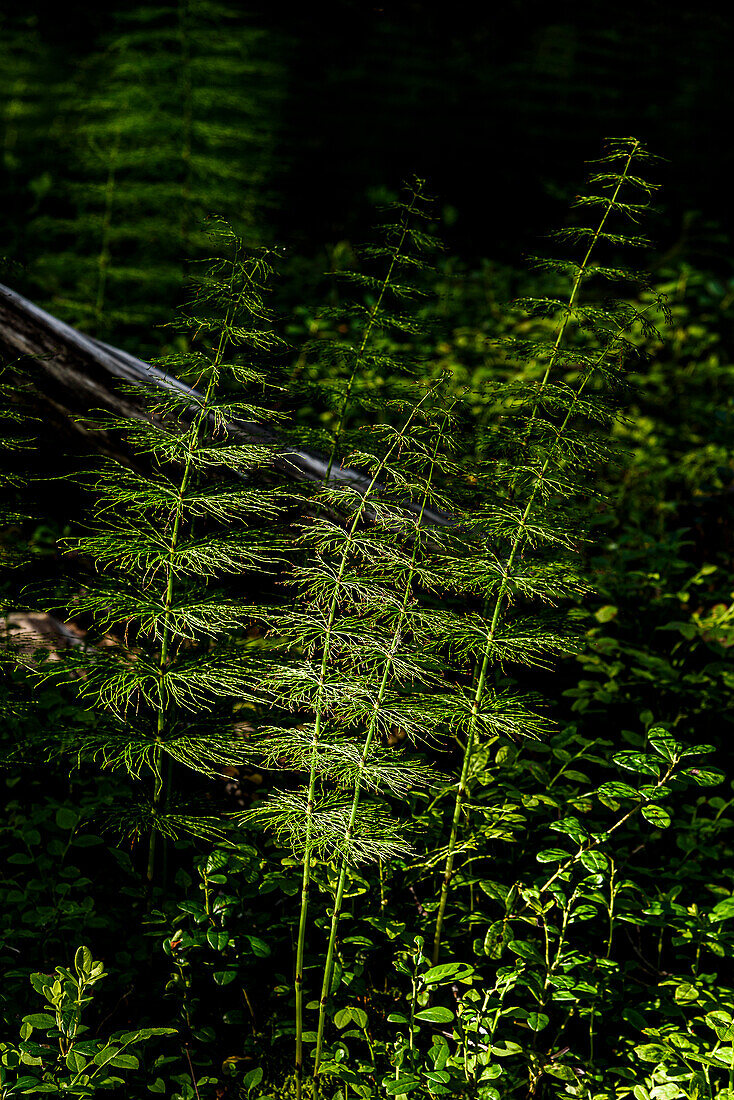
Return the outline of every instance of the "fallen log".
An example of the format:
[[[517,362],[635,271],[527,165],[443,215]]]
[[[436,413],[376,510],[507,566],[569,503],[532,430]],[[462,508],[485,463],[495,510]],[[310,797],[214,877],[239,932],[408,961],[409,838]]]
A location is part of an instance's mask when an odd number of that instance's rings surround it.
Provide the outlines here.
[[[0,356],[10,367],[22,365],[30,381],[38,401],[45,406],[55,420],[84,435],[83,418],[94,410],[103,408],[128,418],[147,419],[143,394],[152,384],[163,391],[190,396],[192,414],[203,400],[202,394],[173,375],[122,350],[86,335],[56,318],[7,286],[0,284]],[[330,470],[327,458],[312,449],[290,445],[264,424],[238,419],[227,423],[226,430],[231,437],[239,441],[273,446],[273,467],[289,479],[313,483],[330,483],[347,485],[363,493],[371,481],[357,470],[334,463]],[[427,524],[443,526],[452,523],[450,516],[425,507],[422,518]],[[120,393],[119,382],[140,387],[141,399],[138,403],[128,390]],[[405,510],[417,511],[416,505],[406,501]]]

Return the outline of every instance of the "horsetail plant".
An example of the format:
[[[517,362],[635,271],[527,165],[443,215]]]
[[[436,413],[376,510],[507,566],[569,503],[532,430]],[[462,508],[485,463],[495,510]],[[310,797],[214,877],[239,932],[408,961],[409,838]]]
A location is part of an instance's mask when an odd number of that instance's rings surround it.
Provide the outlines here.
[[[326,482],[333,471],[349,448],[349,426],[366,420],[389,419],[389,404],[385,398],[391,386],[397,389],[412,367],[421,365],[409,353],[411,337],[425,333],[426,319],[415,308],[428,297],[427,285],[435,270],[430,255],[442,249],[439,239],[430,231],[431,204],[422,179],[415,177],[402,188],[401,195],[381,205],[382,220],[373,228],[372,241],[354,250],[359,269],[337,269],[333,281],[332,304],[319,308],[315,328],[319,335],[303,344],[296,373],[306,399],[317,412],[308,430],[311,440],[327,458]],[[401,341],[397,374],[392,339]]]
[[[340,864],[320,1008],[315,1070],[318,1074],[336,937],[348,866],[353,863],[386,859],[409,850],[399,825],[365,792],[391,791],[402,795],[429,778],[421,764],[401,759],[385,745],[392,728],[421,737],[426,731],[425,707],[409,694],[420,685],[426,692],[440,683],[439,665],[401,644],[415,577],[420,574],[421,527],[427,507],[440,509],[441,491],[430,484],[441,438],[436,419],[451,419],[431,388],[423,393],[406,379],[406,363],[385,351],[386,334],[416,332],[416,318],[388,307],[388,303],[419,298],[421,291],[412,281],[395,282],[398,271],[426,272],[423,254],[433,246],[433,237],[414,226],[413,219],[428,217],[422,181],[415,181],[405,198],[390,205],[392,220],[382,227],[380,244],[363,250],[368,261],[386,265],[382,277],[347,271],[341,276],[374,296],[370,304],[342,307],[339,317],[358,321],[348,341],[323,342],[310,383],[335,410],[335,427],[329,438],[329,464],[324,486],[310,499],[316,517],[302,528],[299,542],[302,558],[292,577],[298,598],[295,609],[265,617],[281,645],[288,645],[294,659],[266,674],[264,687],[274,711],[283,714],[283,725],[263,729],[260,745],[266,762],[307,772],[306,786],[300,791],[278,792],[243,819],[273,829],[277,839],[286,840],[303,866],[295,971],[297,1089],[300,1096],[303,1074],[303,983],[313,858],[324,853]],[[377,373],[398,375],[398,396],[379,399],[383,415],[402,419],[400,426],[349,427],[359,403],[374,403],[369,391]],[[333,465],[339,447],[349,446],[348,465],[364,472],[362,492],[342,483]],[[294,711],[299,715],[296,727],[286,716]],[[324,371],[328,384],[313,375]]]
[[[579,494],[591,492],[584,474],[609,452],[604,432],[614,413],[604,392],[620,380],[633,329],[648,325],[643,314],[627,303],[581,297],[592,278],[632,280],[629,271],[596,263],[597,247],[643,244],[642,239],[613,230],[613,218],[637,218],[648,204],[625,201],[627,188],[654,190],[636,171],[649,157],[638,141],[612,141],[591,181],[597,190],[576,204],[601,210],[595,227],[564,230],[556,239],[585,244],[581,262],[535,261],[543,270],[571,279],[567,297],[524,300],[522,306],[541,338],[507,342],[500,348],[518,377],[488,386],[491,418],[480,439],[480,462],[469,470],[456,442],[464,402],[438,384],[415,383],[409,349],[423,334],[421,320],[401,308],[422,295],[414,277],[427,274],[432,237],[413,223],[428,216],[420,180],[396,203],[380,244],[363,253],[378,274],[344,274],[367,298],[335,311],[346,339],[319,342],[308,385],[327,410],[328,433],[298,429],[323,444],[325,477],[297,493],[272,485],[275,467],[289,456],[277,388],[277,339],[264,293],[272,272],[269,253],[250,253],[222,223],[215,235],[222,253],[200,279],[184,327],[186,350],[161,362],[184,380],[170,393],[150,388],[147,419],[106,418],[110,450],[122,439],[131,458],[108,460],[85,479],[95,499],[93,529],[69,543],[79,578],[66,606],[92,625],[81,645],[42,672],[67,682],[95,717],[95,727],[64,731],[63,750],[126,772],[144,797],[113,810],[110,821],[132,836],[148,832],[147,878],[156,882],[161,836],[219,837],[223,823],[177,806],[174,768],[210,776],[225,766],[256,761],[279,773],[300,772],[302,784],[277,790],[236,820],[269,829],[297,858],[300,888],[294,968],[296,1093],[304,1092],[306,949],[313,908],[310,896],[319,861],[333,865],[328,939],[321,966],[312,1086],[340,1068],[326,1048],[326,1028],[349,875],[360,864],[398,860],[412,852],[413,825],[397,805],[440,781],[421,756],[405,748],[451,736],[464,743],[446,846],[431,857],[444,868],[437,909],[432,961],[437,964],[457,861],[473,842],[461,830],[486,747],[499,739],[540,738],[551,728],[530,696],[507,686],[507,666],[540,666],[577,645],[566,630],[534,612],[534,603],[553,605],[584,590],[578,555]],[[244,584],[267,586],[269,577],[287,585],[287,595],[247,602],[235,594]],[[401,1063],[396,1053],[391,1063],[399,1091]],[[416,977],[409,1043],[413,1054]],[[250,723],[235,722],[244,703]],[[381,423],[364,423],[377,408]]]
[[[619,219],[636,222],[648,207],[655,186],[636,173],[652,158],[637,139],[610,140],[589,179],[590,192],[576,199],[575,207],[600,211],[596,225],[568,227],[551,235],[557,242],[586,245],[582,260],[534,259],[536,267],[571,279],[569,297],[527,298],[518,303],[534,325],[553,326],[550,338],[510,341],[508,354],[526,365],[530,379],[497,386],[498,421],[493,434],[497,450],[488,468],[498,500],[490,514],[478,519],[478,529],[492,540],[491,554],[484,562],[493,579],[480,585],[487,601],[476,645],[477,674],[451,822],[434,933],[433,964],[439,961],[446,908],[460,846],[461,827],[471,788],[479,730],[478,716],[497,672],[507,660],[530,666],[544,663],[542,653],[568,651],[571,641],[551,626],[545,638],[524,638],[522,621],[512,616],[517,605],[530,596],[552,603],[578,592],[579,580],[569,556],[577,553],[579,517],[574,514],[574,500],[590,490],[584,471],[597,465],[610,449],[599,428],[613,420],[613,411],[600,390],[621,382],[625,357],[635,349],[630,333],[635,326],[649,332],[652,326],[632,304],[622,301],[583,302],[580,291],[593,278],[619,282],[640,281],[628,269],[598,264],[596,251],[603,243],[615,250],[646,245],[643,237],[613,229]],[[479,566],[468,559],[454,562],[457,583],[463,572],[469,585]],[[640,193],[641,202],[627,201],[630,190]],[[577,335],[573,345],[568,338],[572,330]]]
[[[354,490],[327,488],[318,493],[313,500],[343,505],[347,495],[355,511],[346,531],[328,518],[318,518],[302,537],[302,545],[316,552],[294,571],[300,607],[269,617],[280,643],[307,654],[306,659],[271,667],[263,684],[273,706],[284,711],[289,708],[308,713],[308,723],[262,730],[264,758],[282,767],[308,771],[307,785],[299,791],[279,792],[243,819],[271,827],[279,840],[285,838],[302,863],[301,903],[295,965],[296,1035],[296,1076],[299,1093],[303,1084],[303,984],[310,886],[314,856],[324,853],[358,862],[384,859],[410,850],[395,820],[376,802],[360,807],[358,798],[346,799],[338,789],[367,782],[374,790],[385,789],[404,794],[425,777],[407,761],[393,762],[390,751],[378,748],[370,753],[376,723],[397,722],[407,715],[394,698],[391,714],[379,714],[384,690],[374,695],[374,666],[391,642],[383,620],[396,610],[394,588],[383,576],[406,563],[374,529],[367,534],[359,530],[368,508],[390,513],[386,485],[409,435],[417,433],[420,406],[411,412],[402,429],[387,429],[379,434],[388,442],[384,455],[361,453],[372,474],[367,490],[354,500]],[[350,729],[366,724],[373,729],[362,752]],[[404,659],[404,671],[415,677],[419,670]]]
[[[403,196],[385,205],[386,220],[376,229],[376,241],[360,250],[360,258],[370,265],[385,265],[385,274],[372,274],[367,271],[346,270],[339,273],[340,281],[367,292],[372,298],[364,303],[353,302],[349,307],[337,307],[334,312],[342,322],[353,317],[359,324],[361,335],[354,341],[318,342],[318,387],[323,391],[327,385],[332,391],[331,402],[335,404],[335,422],[328,460],[327,482],[342,441],[342,436],[354,404],[365,403],[376,379],[394,366],[376,340],[384,330],[409,334],[421,331],[413,316],[397,309],[420,299],[423,293],[417,284],[416,274],[430,270],[423,256],[440,248],[438,239],[420,227],[432,216],[424,181],[416,176],[403,189]],[[346,374],[342,377],[341,367],[346,367]]]
[[[190,348],[159,362],[198,383],[198,393],[185,384],[163,393],[151,384],[147,419],[106,418],[96,423],[126,443],[132,460],[110,457],[85,477],[94,498],[92,529],[68,542],[75,559],[94,565],[80,576],[66,606],[92,622],[84,643],[67,654],[62,662],[46,665],[45,675],[73,684],[81,703],[98,715],[93,729],[66,731],[61,747],[81,760],[95,760],[126,772],[137,785],[147,777],[147,795],[110,811],[110,824],[130,835],[149,834],[147,877],[152,884],[156,873],[156,836],[219,835],[223,825],[215,818],[190,813],[175,806],[174,765],[208,777],[247,758],[247,731],[235,721],[234,708],[257,695],[256,663],[249,661],[241,602],[226,591],[225,580],[253,568],[261,578],[276,567],[278,552],[273,533],[265,530],[283,510],[287,496],[279,489],[254,482],[271,466],[277,451],[269,441],[267,425],[277,416],[263,402],[274,385],[272,364],[264,374],[263,358],[279,349],[264,293],[273,269],[268,252],[247,252],[225,223],[214,223],[211,236],[220,253],[194,282],[195,293],[183,322]],[[243,427],[237,439],[226,436],[223,424],[235,420]]]
[[[414,521],[415,527],[411,530],[412,522],[408,519],[412,550],[408,563],[404,570],[404,589],[399,608],[392,616],[394,623],[388,649],[384,655],[381,676],[378,669],[377,690],[372,714],[369,718],[353,784],[351,801],[344,836],[344,849],[341,853],[322,982],[314,1059],[314,1078],[318,1078],[321,1063],[326,1015],[333,978],[336,940],[342,907],[349,863],[349,845],[354,833],[364,786],[370,787],[370,764],[375,756],[373,748],[377,736],[380,713],[389,691],[395,691],[395,665],[401,658],[400,652],[405,633],[410,630],[410,609],[415,603],[414,585],[422,563],[425,572],[425,552],[421,554],[426,533],[422,528],[424,510],[430,497],[434,472],[439,456],[439,450],[451,413],[450,408],[435,432],[432,452],[428,461],[419,513]],[[416,644],[420,632],[413,627],[412,643]],[[427,539],[432,542],[430,532]]]
[[[43,197],[29,228],[32,237],[53,242],[53,252],[39,259],[36,276],[77,288],[62,304],[66,315],[100,335],[114,327],[138,332],[147,343],[151,324],[165,320],[181,286],[183,259],[205,256],[208,242],[200,223],[213,210],[230,220],[240,232],[262,218],[267,178],[270,172],[280,74],[276,58],[263,56],[262,34],[230,0],[165,0],[156,6],[134,5],[113,15],[111,31],[98,58],[76,70],[73,78],[54,89],[60,115],[73,119],[63,152],[69,170],[61,184],[62,208]]]

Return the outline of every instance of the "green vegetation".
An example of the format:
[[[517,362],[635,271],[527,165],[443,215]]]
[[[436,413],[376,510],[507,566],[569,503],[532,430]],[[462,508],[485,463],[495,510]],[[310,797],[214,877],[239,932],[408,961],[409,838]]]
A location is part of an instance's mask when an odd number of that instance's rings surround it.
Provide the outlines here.
[[[41,419],[34,360],[3,363],[0,705],[3,713],[0,914],[0,1099],[40,1094],[86,1098],[110,1089],[133,1100],[465,1098],[469,1100],[734,1100],[734,783],[731,768],[734,609],[731,574],[734,274],[676,247],[661,256],[654,242],[661,164],[637,138],[608,139],[559,228],[514,266],[465,258],[442,243],[451,224],[420,178],[378,194],[368,243],[325,242],[318,252],[277,247],[278,113],[285,86],[280,54],[234,4],[191,1],[114,10],[87,65],[65,72],[34,18],[8,17],[1,51],[12,77],[0,100],[8,258],[26,265],[18,284],[63,319],[152,362],[161,374],[121,389],[123,412],[104,414],[90,402],[70,446],[62,408]],[[42,126],[67,167],[57,187],[31,135]],[[39,65],[59,75],[40,92]]]

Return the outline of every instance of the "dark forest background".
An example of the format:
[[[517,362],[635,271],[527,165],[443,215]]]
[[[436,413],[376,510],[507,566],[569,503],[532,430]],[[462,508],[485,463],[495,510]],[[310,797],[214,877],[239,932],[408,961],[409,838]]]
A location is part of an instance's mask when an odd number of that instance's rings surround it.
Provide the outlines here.
[[[284,243],[312,249],[356,232],[370,220],[370,194],[381,187],[394,188],[413,171],[426,177],[445,210],[448,245],[463,255],[515,259],[581,179],[583,162],[596,152],[601,136],[634,133],[671,164],[659,174],[665,189],[665,223],[655,235],[671,249],[682,244],[705,254],[717,249],[711,222],[728,235],[733,227],[730,194],[734,149],[727,135],[734,108],[731,74],[732,18],[723,5],[709,2],[678,9],[663,2],[553,6],[512,1],[477,12],[474,3],[368,3],[340,1],[301,6],[258,3],[228,4],[229,14],[253,30],[252,89],[259,97],[258,113],[268,112],[268,230]],[[18,5],[3,4],[3,86],[0,92],[5,125],[5,159],[12,171],[5,184],[3,246],[13,254],[13,238],[30,214],[53,206],[65,186],[79,124],[63,94],[102,48],[125,28],[125,18],[141,7],[119,0],[104,4],[73,0],[68,4],[36,3],[21,13]],[[104,63],[95,69],[98,90],[104,82]],[[23,135],[14,133],[19,116],[26,120]]]
[[[336,0],[299,5],[229,0],[40,0],[25,6],[0,0],[0,280],[79,329],[148,360],[164,355],[193,382],[197,334],[173,327],[190,262],[211,254],[204,219],[219,214],[250,245],[278,246],[272,301],[280,349],[266,368],[284,383],[277,410],[297,439],[338,455],[342,418],[336,398],[358,383],[348,431],[392,424],[399,406],[384,397],[418,367],[422,383],[444,375],[458,415],[459,493],[513,504],[515,488],[474,472],[485,451],[505,461],[503,401],[544,390],[540,365],[574,313],[555,379],[563,401],[578,382],[575,364],[625,308],[631,355],[609,393],[620,418],[578,438],[595,451],[589,490],[568,485],[586,540],[577,555],[583,585],[558,599],[581,647],[541,668],[513,664],[498,682],[540,694],[558,732],[530,744],[487,735],[471,757],[473,809],[446,910],[445,956],[469,967],[465,986],[425,986],[441,871],[465,744],[455,730],[427,759],[439,769],[438,792],[392,801],[424,831],[421,855],[354,871],[327,1041],[345,1056],[336,1100],[398,1094],[394,1007],[442,1002],[421,1039],[424,1053],[461,1000],[470,1022],[437,1080],[426,1060],[412,1097],[452,1095],[479,1100],[734,1100],[734,817],[733,696],[734,278],[732,14],[711,0],[682,9],[654,0],[570,4],[364,3]],[[55,687],[14,666],[0,676],[4,777],[0,891],[0,1004],[9,1036],[43,1018],[28,977],[70,962],[82,943],[108,968],[103,992],[96,990],[86,1059],[111,1031],[174,1024],[177,1031],[119,1067],[134,1074],[125,1096],[293,1098],[293,963],[298,895],[297,869],[275,842],[243,830],[234,847],[185,838],[165,843],[162,869],[146,868],[145,840],[99,826],[135,777],[51,744],[94,731],[99,716],[64,683]],[[33,382],[30,429],[13,424],[23,371],[9,354],[8,383],[7,511],[0,533],[0,599],[20,637],[37,611],[36,590],[73,630],[66,654],[98,628],[71,604],[97,567],[63,550],[94,512],[79,469],[97,476],[106,439],[69,428],[76,414]],[[607,281],[627,260],[621,236],[606,239],[603,264],[576,302],[566,240],[548,234],[585,214],[569,211],[606,139],[631,135],[661,159],[641,162],[653,185],[655,213],[630,229],[649,238],[630,263],[650,276]],[[422,226],[444,244],[412,268],[415,327],[376,319],[387,284],[372,228],[415,173],[435,200]],[[273,788],[274,774],[249,765],[218,776],[177,765],[177,780],[225,820]],[[672,753],[666,728],[714,766],[690,768],[663,796],[672,811],[639,801]],[[593,839],[568,860],[547,926],[558,955],[550,965],[531,896],[581,835],[577,814]],[[309,949],[314,959],[326,944],[334,874],[326,857],[318,863]],[[5,1100],[3,1073],[47,1075],[46,1048],[29,1064],[0,1035],[0,1096]],[[258,599],[263,577],[250,574],[232,591]],[[476,1047],[490,1012],[497,1046]],[[563,481],[548,513],[566,514]],[[491,1002],[508,972],[517,986]],[[537,252],[557,258],[535,267],[525,257]],[[308,996],[319,993],[312,960]]]

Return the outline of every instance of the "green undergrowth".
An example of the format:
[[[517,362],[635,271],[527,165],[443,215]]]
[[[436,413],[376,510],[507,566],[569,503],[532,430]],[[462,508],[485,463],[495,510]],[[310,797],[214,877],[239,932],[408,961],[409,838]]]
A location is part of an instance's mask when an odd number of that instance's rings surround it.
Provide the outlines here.
[[[33,477],[46,459],[37,426],[34,462],[11,461],[4,542],[19,568],[1,575],[14,663],[3,661],[5,783],[0,908],[2,1098],[41,1093],[86,1097],[105,1087],[132,1098],[421,1097],[725,1100],[734,1098],[734,882],[730,648],[734,635],[730,517],[734,277],[671,256],[659,262],[639,233],[648,231],[655,162],[632,140],[610,142],[565,227],[517,271],[488,263],[473,271],[440,250],[440,226],[420,180],[389,201],[367,246],[341,244],[320,267],[246,246],[219,220],[176,328],[162,333],[167,368],[199,386],[201,401],[147,391],[148,420],[91,421],[108,454],[71,469],[68,516]],[[45,611],[67,621],[80,643],[64,649],[28,634],[27,614]],[[287,477],[289,460],[304,447],[325,456],[320,480]],[[232,420],[264,424],[262,437],[232,432]],[[628,247],[636,245],[653,271],[643,276]]]

